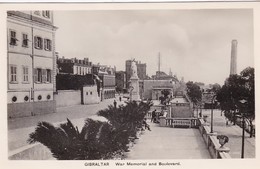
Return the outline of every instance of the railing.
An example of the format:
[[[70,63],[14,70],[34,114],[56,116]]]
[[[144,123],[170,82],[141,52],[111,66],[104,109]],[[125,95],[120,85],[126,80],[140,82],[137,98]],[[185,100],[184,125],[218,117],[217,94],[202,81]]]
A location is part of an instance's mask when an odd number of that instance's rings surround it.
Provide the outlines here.
[[[208,124],[206,123],[201,119],[198,120],[199,124],[199,130],[207,147],[210,154],[212,158],[217,159],[215,158],[224,159],[228,159],[232,157],[229,154],[230,149],[227,147],[221,147],[217,138],[217,133],[210,133],[210,129]]]
[[[171,127],[181,127],[196,128],[198,127],[198,123],[196,118],[165,118],[166,124],[166,126]],[[161,116],[160,118],[162,118]]]

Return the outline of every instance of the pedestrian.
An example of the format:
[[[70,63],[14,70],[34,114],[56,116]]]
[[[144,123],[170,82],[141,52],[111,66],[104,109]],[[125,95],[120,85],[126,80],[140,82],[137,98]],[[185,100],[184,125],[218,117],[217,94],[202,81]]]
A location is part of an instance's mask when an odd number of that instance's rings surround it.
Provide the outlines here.
[[[153,112],[152,110],[152,115],[151,122],[155,122],[156,118],[155,120],[156,116],[156,108]]]
[[[120,95],[119,99],[120,103],[122,99]]]
[[[115,99],[114,101],[114,108],[118,107],[117,106],[117,103]]]
[[[228,126],[229,122],[228,124],[228,119],[226,119],[226,126]]]
[[[150,126],[147,124],[146,119],[145,117],[143,120],[143,127],[144,125],[145,129],[149,129],[147,130],[151,131]]]

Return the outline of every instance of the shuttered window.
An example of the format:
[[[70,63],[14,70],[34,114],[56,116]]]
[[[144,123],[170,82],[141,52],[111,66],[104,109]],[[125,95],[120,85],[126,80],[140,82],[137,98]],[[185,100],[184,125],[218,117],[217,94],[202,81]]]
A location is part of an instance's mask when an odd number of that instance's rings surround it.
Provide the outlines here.
[[[16,37],[16,32],[12,30],[10,32],[10,45],[17,45],[16,41],[17,42],[18,41]]]
[[[29,82],[29,68],[25,66],[23,66],[23,82]]]
[[[48,51],[51,51],[52,49],[52,43],[50,39],[44,39],[44,49]]]
[[[47,72],[47,82],[51,83],[52,81],[52,70],[48,69],[46,70]]]
[[[34,71],[34,82],[41,83],[42,81],[42,69],[40,68],[35,68]]]
[[[41,37],[37,36],[35,36],[34,39],[34,44],[36,49],[42,49],[43,47],[43,43],[42,45],[43,42],[41,41],[43,41]]]
[[[46,69],[42,69],[42,82],[46,82],[47,80],[47,70]]]
[[[10,82],[17,82],[17,66],[15,65],[11,65],[10,68]]]
[[[26,34],[22,34],[23,39],[22,44],[23,47],[28,47],[28,35]]]

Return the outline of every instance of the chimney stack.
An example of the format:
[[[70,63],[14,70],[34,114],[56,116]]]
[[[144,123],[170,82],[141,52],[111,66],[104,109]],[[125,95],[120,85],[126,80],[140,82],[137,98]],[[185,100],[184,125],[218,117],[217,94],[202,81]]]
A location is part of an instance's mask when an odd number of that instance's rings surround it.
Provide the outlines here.
[[[232,40],[231,47],[231,56],[230,71],[230,75],[238,74],[237,73],[237,44],[238,44],[237,40]]]

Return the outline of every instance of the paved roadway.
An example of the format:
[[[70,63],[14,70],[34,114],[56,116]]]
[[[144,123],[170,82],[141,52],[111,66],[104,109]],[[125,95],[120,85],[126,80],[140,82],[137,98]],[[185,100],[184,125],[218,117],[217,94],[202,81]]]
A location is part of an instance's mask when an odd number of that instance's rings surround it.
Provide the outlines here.
[[[175,128],[163,127],[159,127],[159,125],[154,123],[148,123],[151,127],[151,131],[146,130],[144,134],[138,140],[137,144],[134,144],[127,156],[126,160],[143,159],[148,159],[146,160],[153,159],[209,159],[211,158],[205,143],[201,136],[201,135],[198,129],[190,129],[192,128],[185,129]]]
[[[213,131],[216,132],[218,133],[216,134],[221,134],[225,135],[229,137],[229,142],[225,145],[230,148],[230,154],[232,158],[241,158],[242,140],[242,128],[238,127],[240,126],[230,124],[230,121],[228,126],[226,126],[226,122],[224,114],[221,117],[221,113],[220,110],[214,110],[213,113]],[[244,157],[247,158],[255,158],[255,137],[250,138],[248,133],[245,132],[245,138]],[[208,122],[212,121],[211,120],[210,116],[211,114],[211,110],[203,110],[202,115],[208,115]]]

